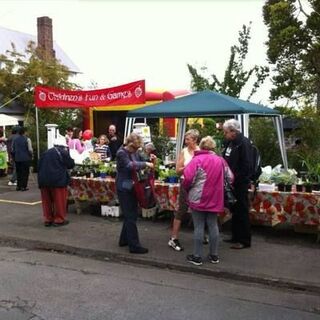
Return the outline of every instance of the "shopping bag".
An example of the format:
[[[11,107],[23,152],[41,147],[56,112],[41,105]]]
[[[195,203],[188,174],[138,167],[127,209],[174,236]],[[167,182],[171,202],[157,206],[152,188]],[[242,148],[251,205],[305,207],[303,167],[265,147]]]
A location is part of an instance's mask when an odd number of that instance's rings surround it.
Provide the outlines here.
[[[236,197],[235,197],[232,185],[230,183],[226,173],[224,175],[224,203],[226,208],[231,208],[237,201]]]
[[[132,174],[132,178],[134,183],[133,186],[136,198],[137,198],[138,203],[141,208],[148,209],[154,207],[156,204],[156,202],[154,190],[154,175],[150,173],[148,174],[147,175],[145,171],[143,175],[136,168],[134,160],[133,162],[134,164]]]

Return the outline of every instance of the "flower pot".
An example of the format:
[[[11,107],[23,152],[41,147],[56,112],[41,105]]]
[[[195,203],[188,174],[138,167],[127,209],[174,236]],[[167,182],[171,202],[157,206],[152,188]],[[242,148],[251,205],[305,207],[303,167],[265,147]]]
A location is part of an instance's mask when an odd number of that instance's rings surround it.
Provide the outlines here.
[[[178,177],[168,177],[168,182],[171,183],[177,183],[178,181]]]
[[[312,191],[312,185],[305,185],[305,192],[311,193]]]
[[[283,192],[285,191],[285,185],[283,184],[278,184],[278,191]]]
[[[299,192],[303,192],[303,185],[299,184],[297,184],[296,187],[296,191]]]
[[[320,184],[316,183],[315,182],[312,186],[312,190],[317,191],[319,191],[320,189]]]
[[[292,185],[284,185],[284,191],[287,192],[291,192],[292,190]]]
[[[104,172],[100,172],[100,178],[106,178],[107,174]]]

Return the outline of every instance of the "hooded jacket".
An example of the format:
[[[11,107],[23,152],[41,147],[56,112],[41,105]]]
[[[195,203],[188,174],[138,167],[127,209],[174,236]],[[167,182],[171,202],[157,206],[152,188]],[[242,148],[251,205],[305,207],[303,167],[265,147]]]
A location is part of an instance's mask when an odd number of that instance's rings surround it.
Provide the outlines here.
[[[204,211],[216,213],[224,212],[224,177],[225,171],[232,175],[231,180],[233,180],[233,176],[227,164],[223,158],[208,150],[196,150],[192,160],[185,168],[183,173],[184,175],[184,179],[181,185],[188,191],[188,196],[187,198],[189,207],[194,210],[199,211]]]

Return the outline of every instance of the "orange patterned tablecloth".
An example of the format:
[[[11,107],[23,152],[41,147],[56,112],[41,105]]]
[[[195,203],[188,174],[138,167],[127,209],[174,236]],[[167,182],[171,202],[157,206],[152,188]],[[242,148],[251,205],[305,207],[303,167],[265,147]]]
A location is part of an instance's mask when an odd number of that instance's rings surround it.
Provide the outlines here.
[[[316,194],[310,193],[276,192],[257,192],[257,193],[252,203],[250,215],[252,220],[262,224],[268,224],[273,226],[280,223],[289,223],[294,225],[303,224],[305,225],[320,226],[320,196]]]
[[[116,199],[116,195],[115,184],[114,179],[108,177],[103,179],[99,178],[89,178],[71,177],[71,183],[69,189],[69,199],[72,199],[76,201],[94,201],[102,203],[107,203],[111,201]],[[169,210],[174,211],[178,209],[179,184],[172,184],[160,182],[155,182],[155,192],[160,211],[161,210]]]
[[[286,222],[290,224],[320,226],[320,195],[309,193],[268,192],[257,192],[251,206],[250,215],[251,220],[257,223],[269,225],[273,226],[277,224]],[[69,192],[69,197],[77,201],[94,201],[106,203],[116,199],[115,183],[113,178],[86,178],[72,177]],[[171,184],[156,181],[155,186],[155,191],[158,204],[160,210],[169,210],[173,211],[178,210],[179,184]]]

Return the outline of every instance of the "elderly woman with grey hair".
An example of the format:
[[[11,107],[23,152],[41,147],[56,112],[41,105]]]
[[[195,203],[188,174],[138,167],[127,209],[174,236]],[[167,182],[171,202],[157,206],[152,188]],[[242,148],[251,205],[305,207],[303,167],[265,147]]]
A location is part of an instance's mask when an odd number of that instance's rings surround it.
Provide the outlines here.
[[[148,249],[143,247],[140,243],[136,222],[138,217],[138,202],[134,191],[132,173],[136,170],[147,168],[154,169],[154,164],[141,158],[138,150],[142,147],[143,143],[141,136],[135,133],[131,133],[126,139],[125,144],[117,152],[116,157],[117,165],[116,188],[121,210],[124,217],[123,224],[120,236],[119,243],[119,247],[128,246],[129,248],[129,253],[144,254],[148,252]]]
[[[209,251],[208,260],[215,264],[219,262],[218,250],[219,236],[219,230],[217,220],[218,214],[224,211],[224,178],[225,174],[229,174],[229,180],[233,180],[233,175],[224,159],[213,152],[216,145],[215,141],[209,135],[200,141],[200,150],[195,151],[193,158],[184,170],[184,179],[181,186],[186,189],[188,193],[187,200],[192,211],[192,215],[194,226],[194,245],[193,254],[187,255],[187,261],[196,265],[202,265],[203,261],[202,253],[205,224],[207,224],[209,233]]]

